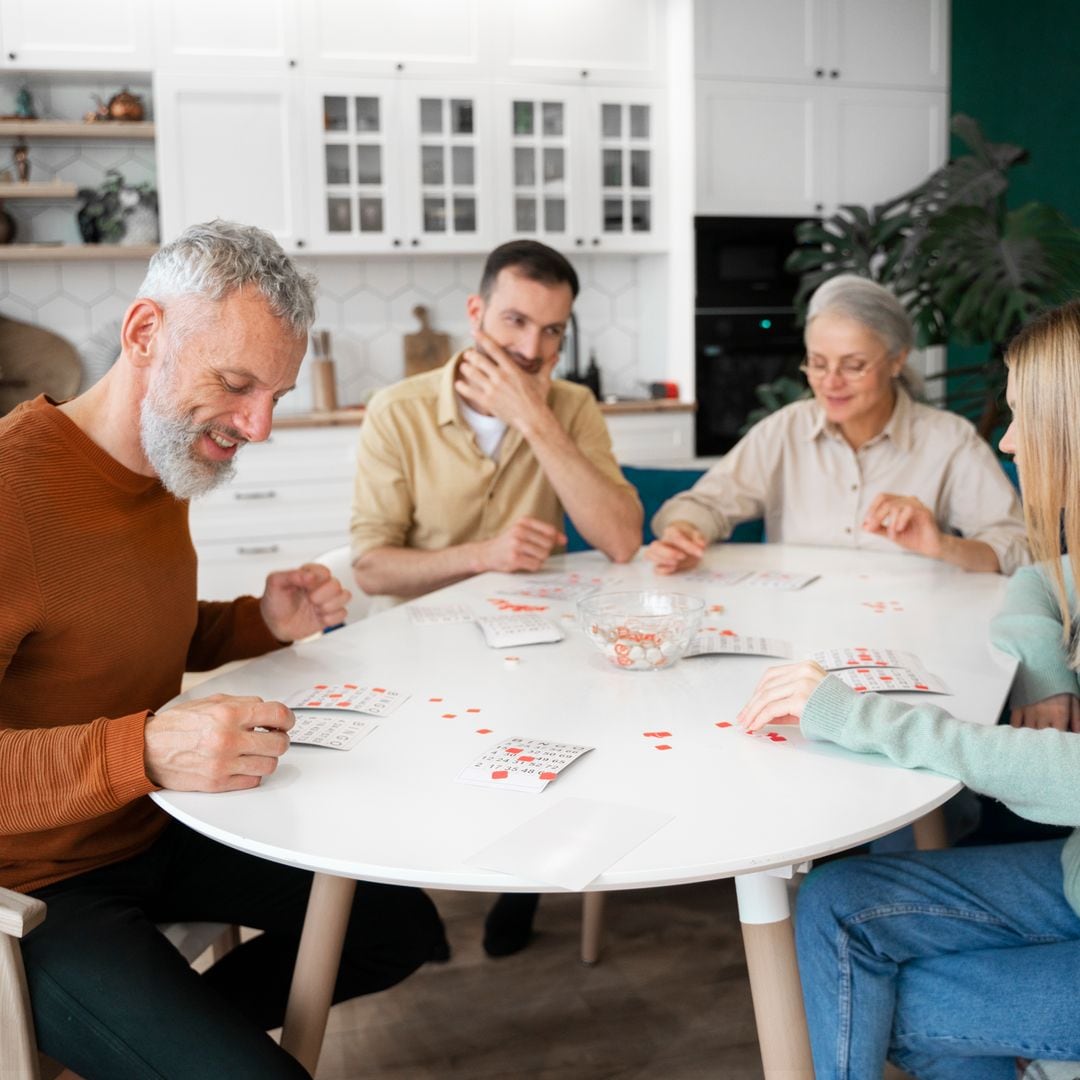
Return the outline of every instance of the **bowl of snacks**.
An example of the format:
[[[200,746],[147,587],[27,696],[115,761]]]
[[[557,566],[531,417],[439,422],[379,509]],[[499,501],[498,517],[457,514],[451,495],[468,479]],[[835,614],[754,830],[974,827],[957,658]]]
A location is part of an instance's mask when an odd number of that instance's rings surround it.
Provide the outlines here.
[[[656,670],[669,667],[684,655],[701,622],[705,602],[700,598],[672,592],[647,590],[592,594],[578,602],[579,622],[586,635],[612,664],[624,670]]]

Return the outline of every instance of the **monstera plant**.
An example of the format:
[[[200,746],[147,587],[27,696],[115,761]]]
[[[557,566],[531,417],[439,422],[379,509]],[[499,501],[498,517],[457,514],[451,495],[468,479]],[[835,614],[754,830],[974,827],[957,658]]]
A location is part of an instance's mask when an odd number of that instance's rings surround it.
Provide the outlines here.
[[[796,301],[802,307],[817,286],[838,273],[856,273],[890,286],[912,316],[919,346],[946,344],[990,345],[990,357],[985,363],[949,371],[951,407],[972,417],[987,437],[1000,422],[1005,374],[1001,358],[1009,338],[1041,309],[1080,293],[1080,233],[1058,210],[1036,202],[1011,210],[1006,205],[1010,169],[1028,159],[1027,151],[1013,144],[988,142],[975,120],[961,114],[953,118],[952,130],[970,151],[953,159],[913,189],[874,207],[844,206],[825,220],[804,222],[795,230],[799,246],[786,263],[788,270],[802,275]]]

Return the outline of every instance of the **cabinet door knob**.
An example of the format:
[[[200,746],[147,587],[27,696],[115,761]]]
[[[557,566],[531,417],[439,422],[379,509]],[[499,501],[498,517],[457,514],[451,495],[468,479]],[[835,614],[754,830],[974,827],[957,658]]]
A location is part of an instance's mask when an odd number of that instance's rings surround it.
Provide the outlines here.
[[[291,68],[296,68],[298,61],[294,58],[290,58],[287,65]]]
[[[575,245],[581,247],[579,246],[584,246],[585,242],[583,238],[579,237],[575,239]]]
[[[582,79],[589,77],[589,70],[583,68],[580,73]]]
[[[599,237],[594,237],[591,241],[593,246],[599,246],[601,242]]]
[[[815,205],[815,210],[821,212],[824,208],[824,204],[818,201]]]
[[[825,74],[824,68],[817,68],[814,73],[816,78],[823,78]]]
[[[420,242],[419,239],[414,237],[410,241],[411,246],[415,247],[419,246]]]
[[[306,245],[304,239],[297,239],[296,244],[298,248],[302,248]]]
[[[397,62],[395,65],[395,70],[400,71],[404,70],[405,66],[403,62]]]
[[[392,241],[392,245],[399,248],[402,244],[401,238],[394,238]]]
[[[829,73],[830,77],[831,78],[835,79],[839,77],[840,73],[838,69],[831,69]]]
[[[9,60],[14,61],[17,59],[17,54],[14,52],[9,52],[8,55]]]

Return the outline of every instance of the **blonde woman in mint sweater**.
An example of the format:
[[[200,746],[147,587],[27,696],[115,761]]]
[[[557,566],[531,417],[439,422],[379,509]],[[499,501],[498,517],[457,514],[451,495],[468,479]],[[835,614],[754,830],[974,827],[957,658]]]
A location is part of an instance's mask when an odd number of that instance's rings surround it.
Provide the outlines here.
[[[829,864],[812,873],[798,897],[798,952],[817,1080],[880,1078],[887,1058],[920,1080],[1015,1080],[1016,1058],[1080,1060],[1080,828],[1065,840],[855,858]],[[1017,459],[1031,546],[1040,565],[1017,572],[992,631],[994,643],[1021,659],[1012,726],[982,726],[960,721],[935,706],[913,706],[872,694],[861,696],[811,662],[770,669],[739,717],[748,730],[776,722],[800,722],[803,733],[861,752],[883,753],[901,765],[944,772],[1035,821],[1080,827],[1080,734],[1076,730],[1080,644],[1071,633],[1077,611],[1072,583],[1080,573],[1080,300],[1045,314],[1023,330],[1008,349],[1008,399],[1014,418],[1000,445]],[[1062,520],[1069,556],[1059,557]]]

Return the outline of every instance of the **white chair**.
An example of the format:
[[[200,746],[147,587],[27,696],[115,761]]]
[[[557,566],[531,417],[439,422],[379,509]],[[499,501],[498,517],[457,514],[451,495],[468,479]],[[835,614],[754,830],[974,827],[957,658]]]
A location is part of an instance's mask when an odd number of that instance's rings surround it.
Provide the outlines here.
[[[75,1075],[37,1051],[32,1015],[19,944],[19,940],[46,918],[46,903],[0,887],[0,1077],[4,1080],[76,1080]],[[239,942],[239,930],[235,926],[219,923],[172,923],[158,927],[190,964],[210,948],[216,961]]]

